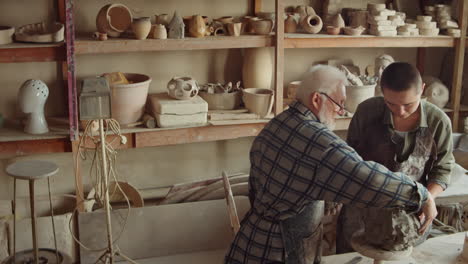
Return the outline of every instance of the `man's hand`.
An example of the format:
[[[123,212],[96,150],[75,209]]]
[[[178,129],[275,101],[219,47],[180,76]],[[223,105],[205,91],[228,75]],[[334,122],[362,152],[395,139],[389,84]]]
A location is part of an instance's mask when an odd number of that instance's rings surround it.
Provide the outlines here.
[[[420,229],[419,230],[420,234],[424,234],[428,228],[432,223],[432,221],[436,218],[437,214],[437,211],[434,199],[430,192],[428,192],[428,197],[425,203],[422,208],[422,212],[420,216],[420,220],[422,225]]]

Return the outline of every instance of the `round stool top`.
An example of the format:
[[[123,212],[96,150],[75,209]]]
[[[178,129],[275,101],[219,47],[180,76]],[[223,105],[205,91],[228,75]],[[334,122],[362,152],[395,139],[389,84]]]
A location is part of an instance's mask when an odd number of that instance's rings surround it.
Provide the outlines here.
[[[53,175],[59,171],[58,167],[55,163],[46,161],[38,160],[21,160],[23,161],[18,161],[14,163],[7,166],[6,171],[9,175],[17,179],[26,180],[35,180],[45,178]]]

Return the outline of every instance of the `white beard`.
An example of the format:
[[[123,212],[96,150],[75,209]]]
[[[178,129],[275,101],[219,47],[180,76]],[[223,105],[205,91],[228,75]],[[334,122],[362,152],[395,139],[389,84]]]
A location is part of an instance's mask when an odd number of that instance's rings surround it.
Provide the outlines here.
[[[324,106],[322,106],[318,114],[318,117],[321,123],[325,125],[329,130],[333,131],[335,128],[336,124],[334,119],[332,118],[327,118],[327,111]]]

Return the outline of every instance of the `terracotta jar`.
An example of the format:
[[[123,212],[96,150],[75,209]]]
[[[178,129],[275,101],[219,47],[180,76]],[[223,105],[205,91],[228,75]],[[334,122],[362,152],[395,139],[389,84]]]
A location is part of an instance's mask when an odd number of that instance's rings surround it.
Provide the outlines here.
[[[157,25],[153,25],[153,36],[151,36],[155,39],[167,39],[167,31],[164,25],[160,24],[155,24]]]
[[[289,13],[288,15],[287,13],[287,18],[286,18],[284,27],[285,31],[285,33],[295,33],[297,29],[297,23],[294,17],[294,15],[293,13]]]
[[[133,21],[132,25],[132,29],[134,33],[136,38],[140,40],[146,39],[149,34],[151,30],[151,25],[150,18],[148,17],[143,17],[139,18],[135,18]]]

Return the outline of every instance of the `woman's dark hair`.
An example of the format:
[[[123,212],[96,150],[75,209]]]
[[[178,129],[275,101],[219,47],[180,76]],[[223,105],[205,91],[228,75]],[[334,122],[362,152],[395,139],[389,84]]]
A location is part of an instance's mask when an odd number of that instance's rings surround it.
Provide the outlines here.
[[[422,79],[420,74],[417,68],[409,63],[403,62],[395,62],[386,67],[381,76],[380,83],[381,89],[388,89],[399,92],[406,91],[416,87],[418,93],[422,87]]]

